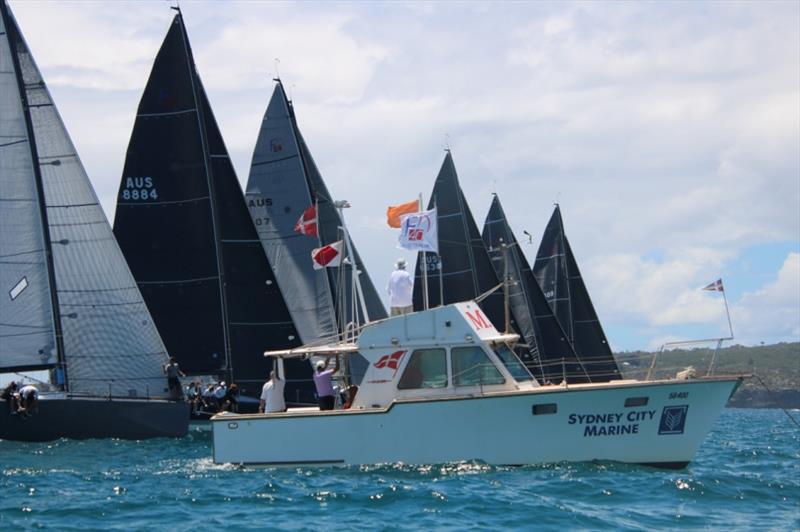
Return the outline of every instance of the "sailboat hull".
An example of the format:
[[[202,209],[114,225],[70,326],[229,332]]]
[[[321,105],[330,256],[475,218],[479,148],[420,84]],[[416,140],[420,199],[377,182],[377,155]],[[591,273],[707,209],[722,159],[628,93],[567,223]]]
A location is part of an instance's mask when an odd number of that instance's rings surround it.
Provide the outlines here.
[[[156,400],[112,399],[93,397],[66,397],[62,394],[54,398],[42,393],[37,412],[28,417],[17,414],[12,415],[6,402],[0,400],[0,439],[22,441],[47,441],[63,438],[81,439],[100,438],[143,439],[159,437],[181,437],[187,434],[189,421],[189,403]]]
[[[741,379],[737,378],[712,378],[693,381],[623,382],[571,386],[567,388],[553,386],[524,391],[456,397],[440,400],[397,400],[387,408],[350,411],[315,412],[311,411],[249,416],[219,415],[212,419],[215,462],[257,465],[324,464],[332,465],[388,463],[427,464],[466,460],[479,460],[490,464],[507,465],[605,460],[672,468],[685,467],[691,460]]]

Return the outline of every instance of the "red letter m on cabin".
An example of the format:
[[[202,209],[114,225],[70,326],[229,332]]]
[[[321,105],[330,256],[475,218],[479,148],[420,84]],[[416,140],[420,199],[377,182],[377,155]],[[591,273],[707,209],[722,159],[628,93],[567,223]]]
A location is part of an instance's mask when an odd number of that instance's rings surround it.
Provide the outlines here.
[[[493,327],[483,315],[479,309],[474,310],[474,315],[468,311],[465,312],[467,316],[472,323],[475,328],[479,330]]]

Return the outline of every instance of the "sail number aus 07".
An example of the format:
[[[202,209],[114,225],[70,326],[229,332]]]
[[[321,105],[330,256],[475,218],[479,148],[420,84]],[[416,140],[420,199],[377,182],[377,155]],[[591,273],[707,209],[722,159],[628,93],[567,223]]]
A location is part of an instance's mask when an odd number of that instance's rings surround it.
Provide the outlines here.
[[[154,186],[152,177],[127,177],[125,180],[125,187],[121,192],[121,199],[125,200],[144,201],[158,199],[158,193]]]

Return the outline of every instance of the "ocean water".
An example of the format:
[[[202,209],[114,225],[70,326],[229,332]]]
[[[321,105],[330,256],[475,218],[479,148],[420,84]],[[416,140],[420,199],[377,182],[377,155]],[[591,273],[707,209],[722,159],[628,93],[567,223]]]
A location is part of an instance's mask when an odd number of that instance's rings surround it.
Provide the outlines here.
[[[442,464],[420,467],[397,464],[365,467],[248,469],[212,464],[210,434],[196,433],[179,440],[162,439],[136,442],[111,440],[69,441],[31,444],[0,441],[0,530],[43,528],[63,530],[121,529],[307,529],[559,529],[563,528],[648,530],[686,528],[800,530],[800,431],[778,410],[728,410],[724,412],[692,464],[682,471],[668,471],[611,463],[557,464],[521,467],[492,467],[475,463]]]

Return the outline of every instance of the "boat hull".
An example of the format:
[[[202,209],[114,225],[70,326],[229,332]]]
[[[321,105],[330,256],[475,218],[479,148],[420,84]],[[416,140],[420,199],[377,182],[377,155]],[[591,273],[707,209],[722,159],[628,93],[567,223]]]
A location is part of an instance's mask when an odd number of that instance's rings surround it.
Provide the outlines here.
[[[386,409],[258,415],[219,415],[212,419],[215,462],[256,465],[409,463],[420,464],[473,460],[500,465],[606,460],[678,469],[687,465],[711,429],[727,400],[741,382],[741,378],[715,378],[691,381],[629,382],[563,387],[544,387],[535,390],[436,400],[398,400]]]
[[[187,434],[189,419],[189,403],[155,400],[113,399],[89,397],[49,397],[42,393],[37,412],[28,417],[10,414],[7,402],[0,400],[0,439],[22,441],[47,441],[63,438],[83,439],[96,438],[144,439],[159,437],[181,437]]]

